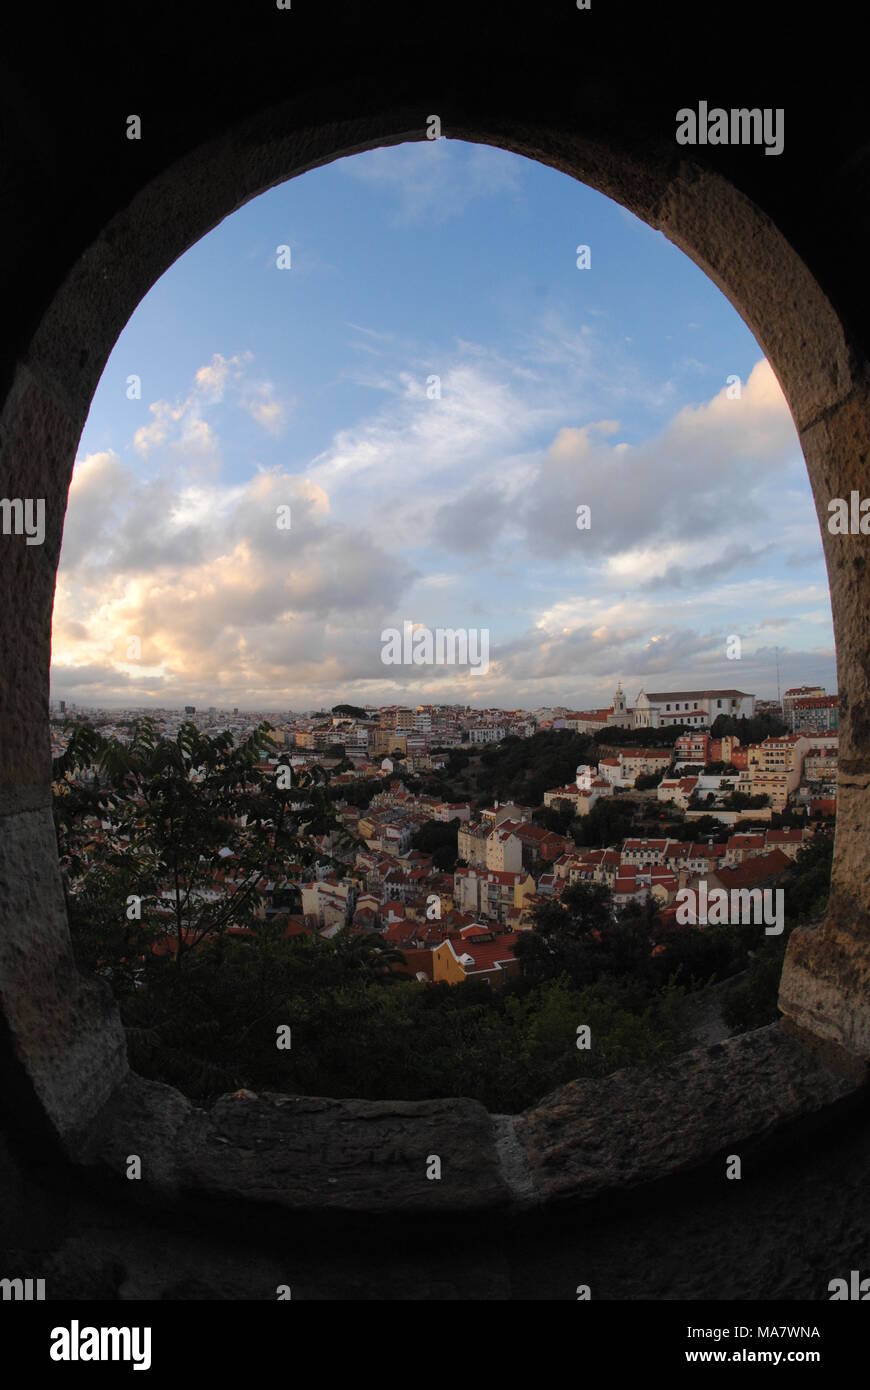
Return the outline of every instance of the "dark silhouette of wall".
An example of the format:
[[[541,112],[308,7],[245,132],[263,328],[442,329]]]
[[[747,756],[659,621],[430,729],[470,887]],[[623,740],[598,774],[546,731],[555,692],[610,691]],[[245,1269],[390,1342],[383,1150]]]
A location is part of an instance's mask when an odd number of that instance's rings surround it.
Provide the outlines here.
[[[870,632],[864,616],[870,589],[863,538],[830,536],[824,524],[831,496],[870,495],[869,287],[865,263],[870,195],[862,49],[846,5],[813,13],[806,61],[793,62],[790,45],[802,23],[792,6],[766,5],[767,35],[755,11],[714,14],[692,4],[562,3],[402,7],[296,0],[287,12],[268,5],[43,7],[19,16],[0,66],[1,283],[4,333],[0,345],[0,496],[46,498],[46,544],[29,548],[3,537],[0,621],[0,1051],[4,1248],[50,1272],[56,1295],[91,1285],[103,1296],[198,1297],[201,1283],[224,1296],[275,1296],[269,1244],[273,1212],[329,1244],[330,1274],[313,1254],[302,1272],[312,1288],[355,1288],[354,1223],[364,1229],[375,1288],[401,1294],[411,1268],[433,1296],[528,1296],[530,1261],[541,1297],[572,1296],[585,1258],[612,1297],[641,1296],[625,1241],[657,1242],[662,1211],[681,1211],[685,1259],[661,1260],[651,1277],[660,1296],[825,1296],[827,1280],[868,1255],[863,1081],[870,1052],[870,881],[865,868],[870,831]],[[118,1015],[104,989],[77,976],[72,961],[52,825],[47,710],[51,614],[65,503],[76,444],[110,349],[139,300],[172,261],[228,213],[269,186],[346,153],[424,136],[432,113],[448,138],[487,141],[542,160],[613,196],[683,247],[732,300],[771,359],[798,427],[823,529],[837,639],[841,707],[838,823],[830,907],[824,923],[792,937],[780,995],[785,1024],[682,1059],[661,1077],[615,1078],[579,1092],[569,1087],[517,1120],[490,1116],[469,1102],[367,1108],[362,1102],[224,1100],[209,1115],[129,1074]],[[675,112],[698,103],[784,108],[785,150],[772,158],[756,147],[676,146]],[[734,1203],[722,1198],[724,1155],[741,1145],[759,1161]],[[439,1187],[420,1179],[426,1152],[446,1154],[455,1178]],[[122,1172],[126,1153],[145,1153],[145,1179],[134,1205]],[[722,1252],[691,1278],[678,1273],[702,1247]],[[560,1232],[567,1210],[590,1241],[567,1247]],[[402,1246],[393,1217],[413,1218],[415,1244]],[[808,1244],[800,1203],[818,1213],[818,1232]],[[142,139],[127,140],[128,116],[141,117]],[[256,1259],[233,1242],[258,1241]]]

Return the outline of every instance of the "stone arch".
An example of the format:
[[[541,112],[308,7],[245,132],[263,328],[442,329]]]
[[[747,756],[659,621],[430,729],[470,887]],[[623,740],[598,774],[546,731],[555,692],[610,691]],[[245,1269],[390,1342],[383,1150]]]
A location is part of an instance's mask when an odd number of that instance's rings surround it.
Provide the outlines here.
[[[96,384],[123,325],[154,281],[186,248],[244,202],[276,184],[343,155],[425,136],[422,110],[399,103],[378,115],[305,123],[296,102],[235,122],[226,134],[188,150],[142,181],[51,289],[42,310],[18,340],[0,415],[0,475],[3,495],[46,498],[46,536],[44,546],[11,545],[5,552],[6,601],[0,610],[0,723],[6,735],[0,743],[0,1008],[3,1074],[21,1127],[47,1133],[74,1150],[127,1074],[124,1038],[114,1006],[100,985],[82,980],[73,968],[51,813],[47,710],[51,615],[66,496],[77,444]],[[870,832],[870,636],[861,616],[870,580],[859,542],[826,533],[827,500],[866,485],[870,408],[865,357],[826,293],[773,217],[721,170],[676,148],[668,132],[655,141],[617,128],[585,136],[563,121],[494,120],[465,108],[443,125],[447,137],[494,144],[548,163],[615,199],[679,245],[728,296],[762,345],[785,392],[800,435],[823,531],[837,637],[841,702],[840,795],[830,910],[822,927],[794,934],[780,991],[782,1011],[806,1036],[826,1040],[860,1061],[870,1058],[870,885],[863,847]]]

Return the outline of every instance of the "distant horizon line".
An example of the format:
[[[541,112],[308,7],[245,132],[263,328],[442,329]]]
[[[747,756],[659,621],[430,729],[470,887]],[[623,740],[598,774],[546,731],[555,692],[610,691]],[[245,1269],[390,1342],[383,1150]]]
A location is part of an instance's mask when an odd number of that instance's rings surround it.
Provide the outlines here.
[[[451,702],[417,701],[423,708],[446,709],[492,710],[505,713],[516,712],[532,712],[536,709],[561,709],[578,713],[593,713],[610,707],[600,706],[582,710],[564,702],[527,706],[476,705]],[[281,712],[278,707],[206,706],[189,705],[198,714],[234,714],[245,715],[258,713],[313,714],[322,712],[331,714],[338,705],[355,705],[353,701],[337,701],[335,706],[324,706],[312,707],[306,710],[295,710],[289,707]],[[157,712],[185,713],[188,708],[188,704],[174,705],[127,705],[103,704],[68,700],[65,696],[50,700],[50,705],[55,707],[62,702],[76,709],[102,710],[122,713]],[[403,705],[396,702],[377,704],[359,704],[355,707],[376,710],[414,708],[413,704]],[[752,694],[752,698],[758,702],[781,704],[774,696]],[[830,695],[837,695],[838,690],[825,692]]]

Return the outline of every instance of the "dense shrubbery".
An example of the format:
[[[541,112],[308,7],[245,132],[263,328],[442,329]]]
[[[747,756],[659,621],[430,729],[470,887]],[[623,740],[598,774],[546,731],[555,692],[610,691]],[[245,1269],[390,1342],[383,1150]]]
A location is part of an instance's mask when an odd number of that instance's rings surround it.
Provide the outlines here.
[[[738,792],[731,792],[723,801],[723,809],[730,810],[741,810],[767,808],[770,804],[770,798],[765,794],[750,795]]]
[[[541,731],[526,739],[511,737],[496,745],[485,748],[481,755],[481,765],[477,775],[477,788],[481,799],[490,800],[496,796],[503,801],[513,800],[526,805],[536,806],[542,803],[544,792],[559,785],[574,784],[578,765],[598,760],[594,741],[587,736],[564,731]]]
[[[342,801],[361,810],[367,809],[373,797],[384,790],[384,783],[378,779],[362,779],[348,784],[330,785],[328,789],[328,795],[331,801]]]
[[[745,978],[725,992],[721,1004],[722,1018],[734,1032],[747,1031],[775,1021],[779,1015],[777,1005],[779,985],[788,939],[795,926],[819,917],[824,911],[829,893],[833,842],[832,835],[817,832],[816,836],[802,848],[792,873],[784,886],[785,930],[780,937],[764,937],[753,957]]]
[[[632,823],[636,807],[633,802],[620,800],[615,797],[605,797],[596,801],[588,815],[574,821],[571,825],[571,833],[577,847],[598,847],[616,844],[631,833]]]
[[[698,732],[688,726],[680,724],[665,728],[627,728],[613,727],[598,731],[593,737],[596,744],[623,747],[647,747],[672,748],[677,738],[684,732]]]
[[[549,807],[539,807],[534,810],[532,819],[535,824],[547,830],[565,837],[569,835],[572,823],[575,818],[575,810],[572,802],[565,800],[558,800]]]
[[[732,832],[732,828],[725,825],[715,815],[702,815],[693,820],[683,820],[668,824],[662,831],[662,835],[683,842],[698,842],[709,839],[720,842]],[[742,831],[750,828],[750,823],[741,823],[738,829]]]
[[[142,986],[122,993],[120,1002],[133,1067],[143,1075],[168,1082],[201,1101],[238,1086],[302,1094],[417,1099],[453,1096],[473,1097],[498,1113],[520,1110],[554,1087],[579,1076],[601,1076],[619,1067],[655,1063],[690,1045],[680,991],[636,992],[605,976],[581,989],[565,975],[498,995],[486,984],[432,986],[380,975],[377,946],[367,963],[361,937],[332,941],[282,938],[274,929],[264,929],[250,940],[228,939],[205,946],[180,972],[157,958],[148,964]],[[592,1028],[592,1049],[577,1049],[577,1027],[584,1023]],[[290,1051],[276,1048],[277,1029],[286,1024],[293,1031]]]
[[[787,726],[781,718],[766,713],[748,717],[744,716],[737,718],[723,714],[718,716],[712,724],[710,732],[714,739],[736,735],[744,748],[750,744],[763,742],[766,738],[783,735],[788,732]]]
[[[433,820],[428,821],[417,830],[412,838],[411,847],[422,852],[432,854],[435,867],[444,871],[452,872],[456,864],[458,855],[458,832],[461,820],[457,817],[448,822]]]
[[[657,788],[665,776],[665,771],[661,770],[648,774],[641,774],[637,776],[635,783],[635,790],[647,790]]]

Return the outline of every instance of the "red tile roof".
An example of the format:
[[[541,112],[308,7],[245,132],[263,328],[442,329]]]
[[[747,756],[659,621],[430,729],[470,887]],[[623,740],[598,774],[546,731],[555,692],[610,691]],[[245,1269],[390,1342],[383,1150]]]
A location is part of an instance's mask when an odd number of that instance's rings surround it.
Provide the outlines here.
[[[418,973],[424,973],[430,981],[434,980],[434,967],[432,951],[430,948],[414,948],[404,950],[402,954],[404,958],[404,963],[396,962],[393,966],[393,973],[414,976]]]
[[[727,890],[758,886],[766,882],[792,868],[792,862],[781,850],[775,849],[768,854],[749,859],[736,867],[718,869],[717,876]]]
[[[467,974],[493,969],[497,963],[515,959],[513,948],[519,937],[519,933],[505,933],[490,942],[458,943],[453,947],[457,955],[468,954],[472,956],[474,964],[467,967]]]
[[[384,931],[383,936],[385,940],[397,945],[414,940],[419,935],[419,929],[417,924],[402,920],[392,925]]]

